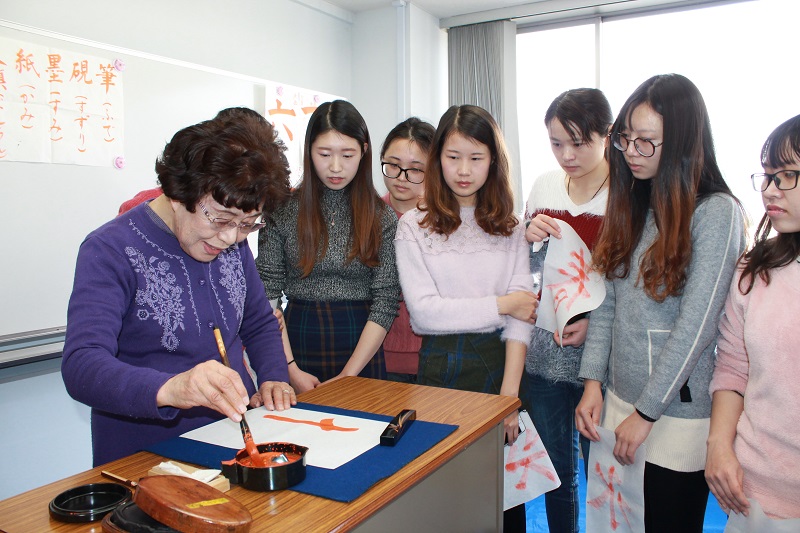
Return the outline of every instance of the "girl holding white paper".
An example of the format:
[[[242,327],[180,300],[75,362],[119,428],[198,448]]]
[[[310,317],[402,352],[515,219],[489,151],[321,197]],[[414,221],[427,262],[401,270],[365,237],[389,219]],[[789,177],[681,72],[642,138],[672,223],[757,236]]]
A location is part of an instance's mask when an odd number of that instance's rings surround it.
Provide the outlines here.
[[[596,424],[615,431],[614,457],[623,465],[632,464],[636,449],[646,443],[646,463],[644,477],[645,531],[702,533],[708,490],[703,473],[711,407],[707,390],[711,378],[718,321],[744,240],[742,209],[725,182],[716,162],[707,109],[698,88],[688,79],[675,73],[651,77],[628,98],[612,128],[613,149],[609,150],[610,188],[605,221],[593,253],[593,266],[606,277],[606,299],[592,314],[579,374],[584,380],[584,393],[576,411],[576,427],[586,438],[597,441]],[[605,399],[601,391],[601,383],[606,383]]]
[[[531,273],[540,280],[549,237],[561,238],[559,221],[565,221],[572,226],[591,252],[598,235],[605,211],[608,194],[609,167],[605,157],[608,134],[613,118],[610,106],[605,96],[599,89],[572,89],[559,95],[549,106],[544,117],[553,153],[562,169],[539,175],[532,188],[526,206],[525,218],[529,221],[525,239],[534,244],[530,255]],[[574,412],[584,390],[578,372],[589,320],[583,317],[566,326],[563,337],[541,328],[536,327],[526,357],[523,392],[523,407],[527,409],[562,483],[558,488],[547,493],[545,498],[549,529],[553,533],[574,533],[578,531],[579,500],[578,489],[579,461],[579,435],[575,426]],[[588,455],[588,440],[583,437],[580,441],[585,461]]]
[[[518,397],[526,347],[530,341],[537,302],[528,264],[528,247],[523,234],[525,229],[514,214],[508,158],[501,131],[492,116],[479,106],[452,106],[442,117],[434,137],[427,167],[424,205],[406,212],[399,222],[395,245],[401,288],[410,314],[412,329],[423,337],[417,382],[426,385]],[[505,531],[525,531],[524,504],[505,511]],[[512,442],[519,436],[518,415],[515,411],[504,420],[507,441]]]
[[[796,466],[800,460],[800,389],[796,377],[800,372],[800,358],[797,353],[800,337],[795,321],[800,312],[800,192],[797,184],[800,173],[800,115],[780,125],[769,137],[760,153],[764,172],[752,175],[753,187],[761,193],[766,212],[757,229],[754,246],[742,258],[736,282],[732,284],[719,329],[717,360],[710,389],[713,396],[711,422],[705,475],[711,489],[725,512],[750,514],[751,500],[757,501],[769,517],[783,519],[800,519],[800,471]],[[769,238],[772,229],[778,234]]]

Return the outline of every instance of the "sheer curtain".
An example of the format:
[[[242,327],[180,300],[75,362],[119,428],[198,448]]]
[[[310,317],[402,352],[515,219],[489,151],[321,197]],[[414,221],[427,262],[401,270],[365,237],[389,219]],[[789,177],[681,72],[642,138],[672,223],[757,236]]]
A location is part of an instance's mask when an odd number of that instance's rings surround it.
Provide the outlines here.
[[[512,186],[515,197],[515,210],[521,212],[523,204],[519,173],[520,166],[516,98],[516,25],[508,20],[450,28],[448,32],[449,105],[473,104],[482,107],[491,113],[503,131],[510,157],[512,169]]]

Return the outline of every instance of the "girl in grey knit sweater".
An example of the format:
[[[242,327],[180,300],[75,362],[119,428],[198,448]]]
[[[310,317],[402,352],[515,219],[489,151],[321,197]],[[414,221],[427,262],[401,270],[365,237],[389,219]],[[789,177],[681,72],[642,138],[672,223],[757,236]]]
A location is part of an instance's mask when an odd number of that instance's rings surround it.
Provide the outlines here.
[[[593,441],[599,440],[596,424],[615,431],[614,457],[623,465],[630,465],[639,446],[646,444],[646,462],[644,478],[645,522],[646,532],[702,532],[708,489],[703,473],[710,412],[709,382],[712,374],[717,325],[737,260],[744,247],[743,215],[716,163],[707,110],[697,87],[683,75],[658,75],[644,82],[627,100],[612,128],[610,159],[611,186],[604,225],[592,256],[595,268],[606,276],[607,297],[598,309],[593,310],[579,375],[584,379],[584,393],[576,411],[576,424],[580,432]],[[605,400],[601,393],[601,383],[606,385]]]

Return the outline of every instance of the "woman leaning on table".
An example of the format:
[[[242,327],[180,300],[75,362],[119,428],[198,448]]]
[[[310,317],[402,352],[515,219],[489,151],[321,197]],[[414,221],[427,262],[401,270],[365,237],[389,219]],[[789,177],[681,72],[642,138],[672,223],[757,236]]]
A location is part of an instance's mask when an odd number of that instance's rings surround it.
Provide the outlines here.
[[[95,466],[116,459],[226,416],[238,422],[248,403],[259,404],[262,397],[267,408],[281,410],[297,402],[289,378],[278,323],[266,298],[246,236],[264,225],[262,220],[289,196],[288,168],[283,146],[267,122],[245,117],[235,119],[206,121],[176,132],[155,165],[164,194],[125,213],[92,232],[81,245],[69,308],[62,374],[70,396],[92,407],[91,424]],[[231,369],[222,365],[212,328],[220,328],[230,359]],[[247,346],[249,362],[258,377],[258,400],[249,400],[257,392],[244,361],[243,344]]]

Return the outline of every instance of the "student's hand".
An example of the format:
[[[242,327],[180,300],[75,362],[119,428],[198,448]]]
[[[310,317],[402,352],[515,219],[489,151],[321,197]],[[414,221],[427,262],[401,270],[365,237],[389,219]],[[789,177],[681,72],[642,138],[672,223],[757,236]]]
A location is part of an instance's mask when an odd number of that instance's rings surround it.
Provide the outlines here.
[[[298,368],[296,364],[289,365],[290,382],[294,388],[299,394],[315,388],[320,385],[320,380],[315,376]]]
[[[600,416],[603,404],[603,399],[601,385],[599,381],[593,380],[584,380],[584,392],[575,412],[576,429],[585,437],[593,442],[597,442],[601,439],[595,427],[600,425]]]
[[[516,291],[503,296],[497,297],[497,306],[500,315],[509,315],[519,320],[533,324],[535,323],[537,317],[536,310],[538,306],[538,296],[532,292],[526,291]]]
[[[525,236],[527,241],[530,243],[540,242],[552,235],[554,237],[560,239],[561,237],[560,228],[554,219],[548,215],[538,214],[530,222],[526,230]]]
[[[616,439],[616,443],[613,451],[613,455],[621,464],[626,465],[633,464],[636,451],[650,433],[654,423],[644,420],[638,413],[634,412],[619,424],[615,431]]]
[[[743,470],[734,452],[732,443],[717,443],[709,442],[705,470],[705,477],[710,489],[718,501],[721,508],[727,513],[731,511],[748,516],[750,505],[742,489],[743,477]]]
[[[340,373],[333,377],[328,379],[323,383],[327,383],[335,381],[342,378],[347,377],[347,375],[343,373]]]
[[[221,413],[237,423],[242,419],[241,414],[245,412],[248,401],[248,394],[239,374],[215,360],[210,360],[199,364],[191,369],[174,376],[164,383],[157,393],[156,400],[159,407],[170,406],[180,409],[186,409],[198,406],[208,407]]]
[[[273,411],[274,410],[281,411],[289,408],[297,403],[296,393],[291,386],[283,382],[271,381],[267,381],[262,383],[257,393],[251,398],[250,405],[253,407],[265,406],[267,410]]]
[[[508,444],[513,444],[519,435],[519,414],[516,410],[506,417],[503,422],[504,426],[505,435],[505,439]]]
[[[557,344],[565,346],[581,346],[585,341],[587,335],[589,320],[587,317],[565,326],[563,332],[563,337],[559,336],[558,331],[554,332],[554,339]],[[563,338],[563,344],[559,341]]]
[[[279,331],[283,331],[285,327],[285,320],[282,311],[279,309],[274,309],[273,312],[274,316],[277,318],[279,326]]]

